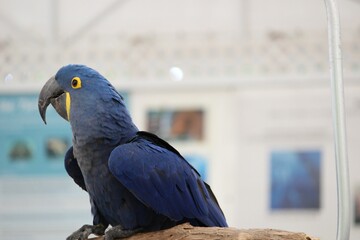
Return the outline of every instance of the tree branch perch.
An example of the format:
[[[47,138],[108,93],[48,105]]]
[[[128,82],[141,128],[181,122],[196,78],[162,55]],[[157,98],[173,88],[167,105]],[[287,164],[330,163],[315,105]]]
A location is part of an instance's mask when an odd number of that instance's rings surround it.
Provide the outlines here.
[[[232,228],[206,227],[194,227],[189,224],[182,224],[169,229],[154,232],[142,233],[137,234],[127,239],[128,240],[181,240],[199,240],[203,239],[212,240],[270,240],[318,240],[320,239],[309,236],[304,233],[299,233],[280,230],[270,229],[241,229]],[[96,238],[92,238],[92,240],[103,240],[103,237],[98,237]]]

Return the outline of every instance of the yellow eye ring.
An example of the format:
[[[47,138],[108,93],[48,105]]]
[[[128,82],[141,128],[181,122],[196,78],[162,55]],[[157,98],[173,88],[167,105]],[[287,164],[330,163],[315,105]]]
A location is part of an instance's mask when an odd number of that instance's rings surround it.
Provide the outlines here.
[[[81,88],[81,79],[78,77],[74,77],[71,82],[71,85],[73,89],[77,89]]]

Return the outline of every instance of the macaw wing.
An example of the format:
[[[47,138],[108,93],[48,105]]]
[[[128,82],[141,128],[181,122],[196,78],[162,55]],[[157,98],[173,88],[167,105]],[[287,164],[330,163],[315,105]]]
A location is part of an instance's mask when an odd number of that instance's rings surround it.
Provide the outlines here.
[[[200,176],[180,154],[166,142],[152,134],[144,132],[139,132],[136,137],[126,144],[121,145],[114,149],[111,154],[109,160],[109,169],[116,178],[120,182],[142,202],[156,212],[164,215],[175,221],[180,221],[187,220],[198,225],[211,226],[227,226],[225,218],[209,186],[203,182]]]
[[[73,152],[73,148],[72,145],[65,155],[64,163],[65,167],[66,170],[69,176],[73,178],[74,182],[84,190],[87,191],[86,188],[84,180],[84,178],[81,171],[76,158],[74,156]]]

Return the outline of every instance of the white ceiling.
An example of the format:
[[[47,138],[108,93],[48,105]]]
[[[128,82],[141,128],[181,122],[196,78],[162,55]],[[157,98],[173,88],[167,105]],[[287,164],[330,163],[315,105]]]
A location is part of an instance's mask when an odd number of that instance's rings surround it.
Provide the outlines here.
[[[67,39],[82,38],[85,34],[98,35],[135,34],[155,34],[191,33],[222,32],[238,34],[246,38],[255,37],[261,37],[272,31],[283,32],[311,32],[326,31],[326,14],[323,0],[274,0],[270,1],[258,0],[155,0],[148,1],[132,0],[104,0],[100,1],[92,0],[30,0],[26,1],[16,0],[0,0],[0,37],[27,37],[31,39],[42,39],[53,40],[54,38],[62,40]],[[360,30],[360,5],[358,1],[350,0],[339,0],[342,28],[347,32]]]

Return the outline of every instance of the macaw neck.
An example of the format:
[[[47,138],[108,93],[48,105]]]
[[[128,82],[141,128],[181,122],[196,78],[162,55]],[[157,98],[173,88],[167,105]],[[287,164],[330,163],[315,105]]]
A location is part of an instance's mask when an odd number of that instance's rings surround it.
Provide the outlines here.
[[[123,102],[116,100],[117,101],[103,102],[100,104],[96,103],[91,106],[83,105],[75,111],[73,107],[71,109],[70,119],[73,135],[73,141],[74,147],[83,147],[93,145],[96,147],[100,147],[104,146],[109,147],[115,147],[126,142],[136,135],[138,129],[133,122]]]
[[[129,140],[135,136],[138,130],[132,121],[127,111],[120,111],[121,117],[117,114],[107,112],[100,114],[96,112],[84,119],[77,117],[70,119],[73,133],[73,147],[74,155],[77,159],[86,183],[88,183],[88,177],[100,174],[94,169],[103,169],[100,171],[104,172],[108,171],[107,164],[109,155],[114,148],[129,141]]]

